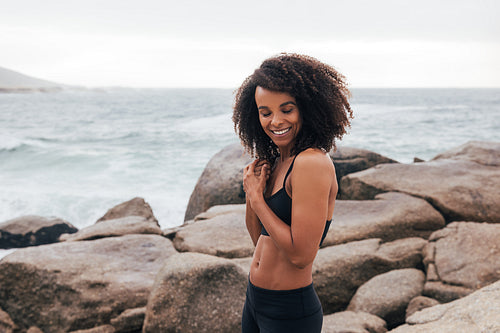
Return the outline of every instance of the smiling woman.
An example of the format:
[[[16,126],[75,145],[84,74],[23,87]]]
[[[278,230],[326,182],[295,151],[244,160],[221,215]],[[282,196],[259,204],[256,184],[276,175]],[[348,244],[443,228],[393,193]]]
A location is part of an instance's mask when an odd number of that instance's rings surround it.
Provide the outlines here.
[[[343,76],[331,67],[307,56],[292,54],[282,54],[265,61],[251,76],[247,78],[237,92],[233,116],[235,127],[243,144],[257,159],[244,169],[243,187],[246,193],[246,227],[256,247],[250,269],[246,303],[243,310],[242,325],[243,333],[260,332],[297,332],[320,333],[322,325],[322,308],[312,284],[312,267],[313,261],[331,223],[338,188],[333,165],[327,153],[334,144],[334,139],[340,139],[350,124],[352,113],[348,102],[349,92],[346,87]]]

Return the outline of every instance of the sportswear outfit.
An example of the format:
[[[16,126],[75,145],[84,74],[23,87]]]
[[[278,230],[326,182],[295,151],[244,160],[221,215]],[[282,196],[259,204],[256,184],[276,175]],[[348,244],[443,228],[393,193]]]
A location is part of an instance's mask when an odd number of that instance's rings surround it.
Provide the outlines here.
[[[261,288],[252,284],[249,278],[246,294],[246,299],[243,311],[242,320],[242,333],[320,333],[322,328],[323,316],[321,304],[312,283],[306,287],[290,290],[270,290]],[[285,176],[283,183],[283,187],[277,192],[265,200],[268,205],[271,209],[282,221],[291,226],[291,220],[292,200],[286,191],[285,186],[286,180],[292,169],[295,161],[296,155],[293,160]],[[326,221],[320,245],[321,245],[328,231],[331,220]],[[269,236],[263,225],[260,234]]]

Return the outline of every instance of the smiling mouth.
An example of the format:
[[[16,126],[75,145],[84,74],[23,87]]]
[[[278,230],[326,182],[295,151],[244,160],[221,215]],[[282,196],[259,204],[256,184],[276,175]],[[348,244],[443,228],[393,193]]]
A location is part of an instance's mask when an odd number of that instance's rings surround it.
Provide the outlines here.
[[[288,132],[291,128],[290,127],[282,130],[277,131],[273,131],[271,130],[272,133],[276,135],[282,135]]]

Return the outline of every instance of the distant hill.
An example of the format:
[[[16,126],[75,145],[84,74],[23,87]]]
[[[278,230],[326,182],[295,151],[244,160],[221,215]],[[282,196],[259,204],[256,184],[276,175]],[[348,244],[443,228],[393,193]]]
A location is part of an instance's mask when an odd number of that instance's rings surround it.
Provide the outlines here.
[[[0,92],[21,91],[47,91],[58,90],[64,87],[65,85],[52,82],[36,78],[14,71],[1,67],[0,68]]]

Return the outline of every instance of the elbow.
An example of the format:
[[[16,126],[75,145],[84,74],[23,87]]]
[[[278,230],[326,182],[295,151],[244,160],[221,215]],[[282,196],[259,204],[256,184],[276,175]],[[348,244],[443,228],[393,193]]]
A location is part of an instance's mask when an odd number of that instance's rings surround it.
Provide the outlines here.
[[[303,269],[307,267],[312,264],[313,260],[312,258],[312,260],[309,258],[302,256],[295,256],[290,258],[290,263],[294,266],[299,269]]]

